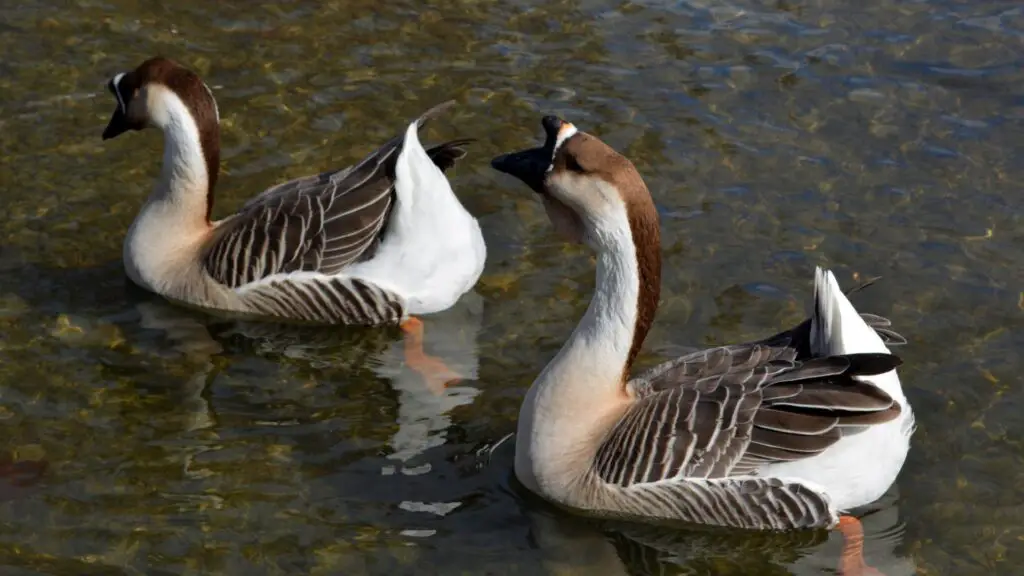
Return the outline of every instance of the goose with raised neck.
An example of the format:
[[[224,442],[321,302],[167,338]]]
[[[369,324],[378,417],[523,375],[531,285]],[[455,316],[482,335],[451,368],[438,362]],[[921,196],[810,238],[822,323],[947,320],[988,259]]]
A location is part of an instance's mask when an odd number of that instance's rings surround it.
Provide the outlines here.
[[[597,253],[596,290],[585,314],[560,350],[531,385],[521,406],[516,443],[515,474],[524,486],[552,502],[579,513],[644,521],[681,521],[751,529],[852,528],[856,520],[840,513],[875,500],[894,482],[906,456],[915,421],[895,370],[902,361],[885,346],[906,343],[885,318],[856,312],[830,272],[819,268],[815,276],[813,313],[809,319],[791,329],[759,341],[710,348],[666,362],[630,378],[632,364],[653,321],[659,299],[661,260],[658,216],[649,192],[634,164],[599,139],[558,118],[549,115],[541,121],[547,136],[542,146],[495,157],[492,166],[521,180],[538,194],[555,229],[572,242],[582,242]]]

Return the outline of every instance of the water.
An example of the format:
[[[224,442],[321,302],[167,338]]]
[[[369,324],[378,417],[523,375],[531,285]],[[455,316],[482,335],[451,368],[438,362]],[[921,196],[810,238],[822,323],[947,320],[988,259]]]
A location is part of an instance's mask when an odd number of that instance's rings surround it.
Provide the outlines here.
[[[890,576],[905,574],[1011,574],[1024,562],[1024,394],[1019,385],[1024,339],[1024,236],[1021,218],[1024,11],[1015,1],[564,1],[175,3],[77,1],[7,4],[0,30],[0,178],[5,209],[0,222],[0,561],[4,574],[534,574],[539,573],[834,574],[841,541],[836,534],[757,535],[701,531],[667,533],[574,520],[525,496],[511,478],[512,433],[521,396],[581,315],[593,286],[592,260],[584,250],[559,243],[527,189],[487,167],[492,156],[539,140],[541,114],[558,113],[628,154],[642,171],[661,210],[666,269],[661,310],[642,359],[646,365],[693,346],[753,338],[792,324],[805,315],[814,264],[830,265],[843,285],[877,274],[884,279],[854,299],[858,308],[890,317],[909,341],[901,374],[920,423],[906,467],[891,492],[865,519],[867,561]],[[154,130],[102,142],[99,136],[115,104],[102,87],[108,78],[160,52],[199,70],[214,89],[223,118],[224,164],[215,213],[222,216],[276,181],[355,161],[433,104],[454,96],[461,104],[425,134],[427,140],[469,135],[480,140],[453,174],[454,188],[485,229],[490,259],[478,287],[456,309],[426,320],[426,347],[464,375],[451,389],[432,391],[400,362],[401,336],[396,330],[269,334],[252,326],[225,326],[131,289],[120,266],[120,243],[158,168],[161,140]]]

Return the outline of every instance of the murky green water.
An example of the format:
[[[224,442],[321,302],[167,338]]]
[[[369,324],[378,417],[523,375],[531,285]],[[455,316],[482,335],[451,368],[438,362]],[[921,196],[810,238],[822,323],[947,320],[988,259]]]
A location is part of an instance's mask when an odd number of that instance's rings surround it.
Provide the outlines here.
[[[0,220],[0,562],[3,574],[553,574],[834,574],[841,541],[835,534],[662,533],[576,521],[524,497],[510,478],[512,442],[489,448],[514,429],[520,397],[580,317],[594,282],[587,253],[559,244],[527,190],[488,168],[490,156],[538,140],[541,113],[559,113],[626,152],[642,170],[661,210],[666,264],[663,304],[643,361],[663,360],[683,347],[744,339],[772,332],[803,317],[815,263],[833,267],[845,285],[856,275],[885,277],[854,300],[864,310],[886,315],[909,338],[902,375],[920,425],[906,467],[893,491],[865,519],[867,561],[890,576],[905,574],[1013,574],[1024,561],[1024,359],[1024,234],[1021,223],[1024,170],[1024,10],[1017,1],[747,0],[637,1],[195,2],[6,2],[0,27],[0,180],[4,207]],[[427,348],[466,376],[458,385],[436,395],[401,362],[399,333],[347,331],[266,334],[253,327],[220,325],[129,288],[120,263],[121,240],[157,172],[162,142],[154,130],[104,143],[99,138],[114,104],[102,83],[157,52],[179,59],[203,73],[221,104],[224,150],[218,216],[274,182],[356,160],[431,105],[454,96],[462,105],[430,129],[431,140],[458,135],[480,139],[453,177],[455,189],[485,228],[490,258],[478,288],[455,309],[426,320]]]

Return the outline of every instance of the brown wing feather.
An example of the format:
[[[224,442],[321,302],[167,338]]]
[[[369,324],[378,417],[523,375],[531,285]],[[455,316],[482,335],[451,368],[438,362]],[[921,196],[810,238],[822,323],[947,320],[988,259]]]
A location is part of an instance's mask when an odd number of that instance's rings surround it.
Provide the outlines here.
[[[237,287],[274,274],[301,271],[316,271],[331,275],[353,263],[371,258],[375,252],[388,221],[395,193],[395,167],[404,139],[404,133],[383,145],[355,166],[289,181],[269,189],[244,205],[238,213],[223,223],[207,248],[204,263],[212,278],[231,287]],[[427,149],[427,154],[440,169],[446,170],[465,155],[464,146],[472,140],[459,139]],[[446,103],[427,112],[417,120],[420,124],[450,104]]]
[[[748,473],[763,463],[799,460],[822,452],[848,432],[860,430],[866,425],[890,421],[899,415],[901,407],[880,389],[852,378],[886,372],[900,365],[899,357],[886,354],[854,354],[798,361],[794,348],[769,347],[759,343],[716,348],[691,354],[648,371],[647,380],[630,383],[639,398],[599,448],[594,469],[603,480],[623,486],[681,477],[718,478]]]

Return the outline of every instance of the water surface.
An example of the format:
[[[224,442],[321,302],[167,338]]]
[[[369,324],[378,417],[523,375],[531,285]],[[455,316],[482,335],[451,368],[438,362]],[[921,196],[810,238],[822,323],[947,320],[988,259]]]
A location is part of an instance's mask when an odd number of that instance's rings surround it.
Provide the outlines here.
[[[646,178],[662,215],[665,267],[662,307],[641,361],[648,365],[690,347],[750,339],[791,325],[806,315],[814,264],[832,267],[843,285],[881,274],[882,281],[853,300],[860,309],[889,317],[908,338],[901,375],[920,424],[906,466],[892,491],[865,516],[867,561],[887,574],[1012,574],[1024,561],[1024,393],[1019,385],[1024,345],[1024,239],[1020,182],[1024,180],[1024,11],[1016,1],[777,0],[609,1],[196,2],[46,1],[8,5],[0,30],[0,179],[5,210],[0,215],[0,560],[4,574],[539,574],[833,574],[842,540],[835,534],[668,533],[574,520],[524,496],[510,477],[515,421],[523,392],[579,320],[593,287],[593,261],[583,249],[561,244],[527,189],[487,167],[492,156],[539,140],[541,114],[559,113],[628,154]],[[480,139],[452,176],[454,188],[485,229],[490,259],[478,287],[454,309],[426,320],[427,348],[464,376],[448,390],[432,389],[402,363],[398,331],[270,332],[259,327],[223,325],[130,288],[120,262],[121,240],[157,173],[162,141],[154,130],[101,142],[99,138],[115,102],[102,88],[107,79],[160,52],[203,73],[220,103],[224,149],[216,215],[225,215],[255,193],[279,181],[355,161],[435,103],[454,97],[461,104],[423,134],[426,141],[465,135]]]

